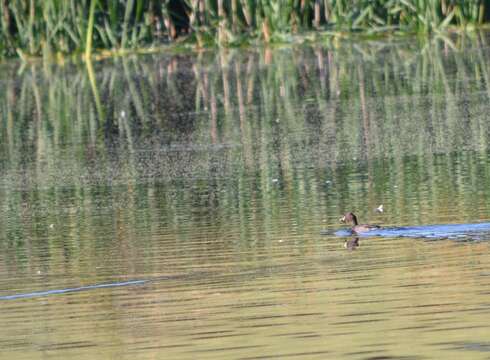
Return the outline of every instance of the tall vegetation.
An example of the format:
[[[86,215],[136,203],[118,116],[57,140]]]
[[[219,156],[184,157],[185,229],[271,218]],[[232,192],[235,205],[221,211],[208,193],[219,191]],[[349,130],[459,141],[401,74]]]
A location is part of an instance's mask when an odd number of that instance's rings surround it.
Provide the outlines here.
[[[223,45],[237,45],[257,39],[269,42],[288,40],[292,35],[311,30],[338,31],[358,31],[377,32],[391,30],[411,32],[427,32],[438,31],[448,26],[463,26],[480,24],[490,19],[490,12],[484,0],[465,1],[461,0],[314,0],[137,0],[118,1],[113,0],[0,0],[0,55],[5,56],[84,52],[89,56],[93,48],[113,50],[141,49],[160,44],[188,39],[199,46],[216,44]]]

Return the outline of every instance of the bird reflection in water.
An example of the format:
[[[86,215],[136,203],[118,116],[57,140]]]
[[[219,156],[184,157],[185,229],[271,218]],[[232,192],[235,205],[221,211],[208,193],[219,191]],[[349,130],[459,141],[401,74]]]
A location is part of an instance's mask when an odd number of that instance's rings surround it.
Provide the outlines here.
[[[359,241],[359,237],[356,237],[349,240],[347,240],[344,242],[344,246],[347,250],[352,251],[356,249],[356,248],[360,246]]]

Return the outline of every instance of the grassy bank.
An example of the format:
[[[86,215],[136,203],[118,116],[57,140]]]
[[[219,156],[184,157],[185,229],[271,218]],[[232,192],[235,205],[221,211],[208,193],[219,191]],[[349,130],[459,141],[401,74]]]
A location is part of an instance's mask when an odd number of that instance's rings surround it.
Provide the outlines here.
[[[131,0],[123,1],[89,0],[0,0],[0,56],[4,57],[49,55],[56,54],[90,54],[94,51],[108,50],[112,51],[139,50],[170,43],[186,41],[201,47],[216,45],[235,46],[259,40],[267,42],[289,41],[293,35],[309,31],[358,32],[376,33],[389,31],[430,33],[451,26],[462,27],[478,25],[490,21],[490,11],[483,0],[464,1],[460,0],[314,0]]]

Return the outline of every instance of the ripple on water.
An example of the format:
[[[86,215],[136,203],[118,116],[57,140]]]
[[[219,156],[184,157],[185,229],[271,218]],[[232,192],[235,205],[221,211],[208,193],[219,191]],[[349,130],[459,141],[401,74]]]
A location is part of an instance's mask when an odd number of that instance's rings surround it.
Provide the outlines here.
[[[66,359],[269,359],[273,358],[334,359],[488,359],[489,268],[490,158],[488,151],[488,84],[480,77],[488,67],[489,49],[478,46],[485,39],[479,32],[476,45],[469,37],[453,43],[465,47],[456,51],[435,39],[429,51],[409,50],[419,42],[342,45],[333,50],[317,46],[285,47],[264,51],[204,53],[200,57],[160,55],[96,64],[94,81],[88,81],[86,68],[77,69],[75,65],[6,72],[0,95],[5,122],[0,122],[0,281],[0,300],[0,358],[19,360],[43,357]],[[350,232],[337,233],[339,214],[354,210],[365,223],[381,223],[386,229],[353,239]],[[383,203],[383,213],[374,211]]]

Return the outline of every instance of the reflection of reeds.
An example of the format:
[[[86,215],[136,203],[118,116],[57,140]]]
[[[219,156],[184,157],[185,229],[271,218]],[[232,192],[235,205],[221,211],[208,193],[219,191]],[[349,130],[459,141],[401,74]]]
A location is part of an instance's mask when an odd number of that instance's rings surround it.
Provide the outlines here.
[[[472,78],[472,74],[481,74],[485,85],[488,81],[488,72],[482,49],[468,50],[474,62],[470,63],[457,51],[450,51],[447,56],[436,50],[426,50],[420,58],[413,57],[402,47],[389,49],[380,48],[386,59],[381,67],[376,64],[376,54],[366,53],[367,62],[355,64],[338,60],[342,56],[355,56],[355,48],[339,49],[339,55],[317,47],[312,53],[297,56],[298,66],[291,62],[291,55],[296,56],[297,51],[279,50],[272,57],[269,49],[262,58],[251,52],[244,57],[235,56],[228,50],[220,54],[219,67],[209,71],[214,57],[206,55],[190,66],[195,71],[183,74],[176,57],[150,63],[139,64],[127,59],[117,64],[108,81],[99,84],[95,81],[97,69],[87,62],[90,98],[74,94],[72,98],[86,103],[80,107],[98,114],[97,127],[118,122],[105,117],[119,116],[111,109],[121,108],[111,99],[129,98],[131,105],[127,113],[134,111],[135,118],[130,120],[146,133],[154,132],[153,126],[174,126],[175,109],[197,113],[208,112],[214,124],[211,138],[218,142],[218,123],[225,121],[223,130],[233,134],[233,118],[238,115],[244,125],[247,105],[260,104],[263,121],[272,129],[279,128],[296,136],[306,129],[300,115],[317,112],[325,115],[323,122],[329,129],[338,122],[336,118],[345,118],[343,125],[345,132],[334,136],[345,136],[355,157],[363,157],[363,148],[356,145],[363,137],[373,154],[367,157],[379,157],[386,153],[387,146],[382,140],[395,141],[393,149],[421,151],[428,140],[425,133],[418,138],[419,143],[397,136],[390,140],[386,134],[397,128],[408,133],[419,123],[431,120],[409,111],[411,107],[425,108],[432,106],[439,122],[443,118],[452,122],[449,127],[458,126],[458,101],[466,99],[462,91],[481,84]],[[451,148],[450,140],[444,134],[442,124],[434,123],[430,125],[434,138],[430,139],[431,150]],[[358,110],[363,121],[363,136],[359,138],[354,130],[359,126],[358,120],[344,111],[337,115],[339,106],[345,110],[347,106],[353,114]],[[386,93],[382,106],[374,108],[369,93],[373,90]],[[49,104],[42,99],[39,90],[32,93],[37,108],[36,113],[43,113]],[[7,100],[19,96],[9,88],[4,94],[9,108],[21,106],[18,100],[14,103]],[[447,66],[455,67],[461,77],[458,82],[448,79]],[[395,108],[404,109],[410,121],[400,122],[400,112]],[[381,110],[390,116],[386,122],[376,122],[376,118],[387,117],[375,113]],[[42,86],[58,86],[61,81],[42,83]],[[60,69],[53,76],[72,76]],[[317,100],[312,103],[302,103],[306,97]],[[410,98],[396,96],[403,92],[411,94]],[[142,71],[149,76],[131,76]],[[123,78],[117,74],[122,65]],[[344,150],[338,148],[336,154],[341,155]],[[435,43],[431,48],[437,48],[441,43]],[[193,100],[189,104],[189,90]],[[399,77],[400,81],[387,81]],[[353,84],[358,88],[355,96]],[[188,79],[183,84],[182,75]],[[434,100],[428,103],[432,93]],[[84,84],[76,78],[75,83]],[[30,104],[21,104],[26,109]],[[441,116],[449,109],[447,116]]]
[[[94,99],[95,107],[97,111],[99,117],[99,121],[103,121],[105,118],[105,113],[103,108],[101,104],[98,87],[97,86],[92,64],[91,60],[88,58],[86,62],[87,72],[90,84]]]
[[[178,228],[176,222],[192,210],[188,201],[208,201],[213,211],[238,216],[246,234],[265,226],[281,232],[277,211],[285,202],[294,210],[298,226],[306,226],[302,205],[313,219],[323,215],[314,212],[324,207],[329,214],[351,206],[360,209],[375,208],[385,195],[392,203],[385,204],[404,222],[403,213],[410,206],[422,212],[432,207],[465,206],[470,213],[469,203],[488,203],[490,174],[487,164],[476,157],[465,158],[460,149],[483,153],[488,150],[489,125],[485,115],[489,95],[487,50],[480,47],[482,39],[476,36],[443,48],[448,39],[435,41],[421,53],[405,44],[387,46],[368,44],[367,48],[342,47],[334,51],[322,47],[270,49],[265,53],[228,50],[218,55],[203,53],[196,58],[181,55],[118,60],[111,64],[95,63],[80,71],[72,66],[49,68],[50,74],[27,68],[19,77],[15,71],[5,74],[0,96],[1,121],[0,138],[2,181],[5,188],[36,187],[60,192],[73,187],[81,203],[73,205],[91,208],[91,186],[120,186],[128,191],[127,208],[122,207],[116,217],[124,232],[124,212],[135,208],[133,193],[153,182],[164,182],[167,186],[158,190],[165,203],[153,200],[151,213],[161,212],[171,227]],[[478,189],[479,198],[472,192],[464,192],[458,201],[449,195],[470,182]],[[1,196],[19,207],[21,201],[13,192]],[[457,176],[446,184],[442,180],[464,172],[469,178]],[[304,203],[306,198],[316,204],[312,209]],[[335,186],[335,191],[327,192],[324,186]]]

